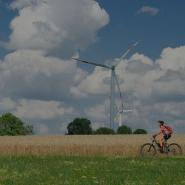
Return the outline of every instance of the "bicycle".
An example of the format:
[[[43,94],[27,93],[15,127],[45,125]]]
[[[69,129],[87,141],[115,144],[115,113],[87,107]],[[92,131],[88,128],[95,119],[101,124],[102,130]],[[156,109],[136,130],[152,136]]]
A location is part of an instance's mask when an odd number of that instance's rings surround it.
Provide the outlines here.
[[[161,149],[160,145],[156,140],[155,138],[152,138],[152,142],[150,143],[146,143],[141,146],[140,151],[140,155],[144,157],[145,156],[155,156],[157,153],[158,152],[162,154],[164,154],[174,156],[182,155],[182,149],[180,145],[176,143],[174,143],[168,144],[166,140],[162,149]]]

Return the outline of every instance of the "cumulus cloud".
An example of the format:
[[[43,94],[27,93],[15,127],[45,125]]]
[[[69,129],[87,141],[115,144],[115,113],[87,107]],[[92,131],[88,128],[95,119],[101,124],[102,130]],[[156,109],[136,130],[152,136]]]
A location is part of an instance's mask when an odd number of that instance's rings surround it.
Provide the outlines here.
[[[96,119],[97,120],[100,122],[100,121],[103,122],[105,121],[107,116],[106,113],[107,115],[106,109],[105,102],[101,102],[101,104],[99,104],[93,107],[91,107],[85,110],[86,115],[90,118],[94,120]]]
[[[16,103],[11,99],[7,97],[4,97],[0,99],[0,112],[5,112],[14,110],[16,106]]]
[[[2,114],[7,112],[11,112],[12,113],[26,122],[24,123],[32,124],[34,127],[34,133],[39,134],[49,134],[64,133],[67,127],[67,125],[76,114],[76,112],[73,107],[69,106],[64,103],[59,101],[40,100],[32,99],[34,100],[28,99],[18,99],[14,100],[10,98],[0,98],[0,113]],[[63,130],[58,131],[60,130],[57,128],[61,127],[61,122],[64,124],[62,124]]]
[[[15,49],[23,49],[42,50],[47,54],[64,58],[73,56],[79,49],[83,49],[91,43],[96,42],[96,34],[98,30],[107,25],[109,21],[109,17],[105,10],[100,7],[96,1],[88,0],[46,0],[23,0],[16,0],[10,5],[14,9],[18,9],[19,15],[12,20],[11,25],[12,32],[10,36],[9,47]]]
[[[75,117],[86,117],[91,120],[94,128],[101,126],[109,126],[109,106],[110,84],[110,71],[97,67],[90,73],[78,68],[75,63],[68,60],[63,60],[47,56],[42,51],[23,50],[19,50],[6,56],[4,60],[0,62],[0,85],[1,97],[0,102],[1,112],[10,111],[24,119],[34,123],[44,124],[50,131],[55,127],[66,128],[67,124]],[[154,130],[157,126],[154,124],[157,120],[162,119],[169,121],[174,127],[178,124],[177,131],[183,127],[179,125],[185,120],[183,109],[185,102],[185,70],[184,61],[185,45],[177,48],[167,48],[162,51],[160,58],[154,61],[148,57],[142,54],[136,53],[126,60],[122,60],[116,70],[121,90],[123,94],[123,101],[127,103],[133,104],[134,111],[129,113],[124,113],[123,122],[134,129],[143,127],[150,131]],[[120,104],[119,96],[117,93],[116,98],[117,105]],[[49,124],[50,120],[57,124]],[[114,121],[118,124],[118,120]],[[57,132],[56,129],[53,133]]]
[[[10,6],[12,9],[20,9],[30,6],[35,7],[33,6],[37,6],[42,3],[47,3],[47,1],[45,0],[14,0]]]
[[[89,95],[104,94],[108,93],[110,89],[109,84],[110,83],[106,83],[108,78],[108,81],[110,81],[110,72],[109,70],[105,70],[98,67],[97,66],[92,74],[90,74],[80,82],[77,88],[79,89],[74,89],[74,86],[72,90],[72,93],[73,91],[75,96],[76,92],[83,94],[86,93],[86,95]]]
[[[69,117],[73,118],[77,116],[84,116],[92,120],[93,127],[97,127],[98,125],[109,126],[108,119],[109,109],[110,81],[110,71],[96,67],[93,72],[89,73],[77,68],[76,63],[47,56],[42,51],[23,50],[19,50],[6,56],[4,60],[0,62],[0,84],[1,96],[0,103],[2,112],[9,110],[22,118],[35,122],[54,120],[58,120],[57,125],[59,126],[61,122],[69,122]],[[162,51],[160,58],[154,61],[148,57],[142,54],[136,53],[127,60],[122,60],[116,70],[124,102],[134,104],[134,111],[128,115],[125,112],[124,123],[129,125],[134,128],[139,127],[144,127],[149,130],[153,130],[156,126],[149,124],[159,119],[168,120],[175,125],[178,122],[185,120],[184,113],[182,112],[185,101],[185,68],[184,61],[185,45],[177,48],[167,48]],[[118,93],[116,102],[120,104]],[[107,109],[105,112],[105,102],[107,102]],[[50,130],[52,128],[47,125]]]
[[[76,87],[85,78],[89,75],[87,72],[77,67],[76,63],[66,59],[74,56],[78,57],[78,50],[86,48],[89,44],[94,43],[97,39],[97,32],[109,23],[109,16],[105,10],[95,1],[89,0],[14,0],[10,6],[12,10],[17,10],[18,14],[11,22],[10,27],[12,32],[9,37],[9,42],[2,45],[15,51],[6,55],[2,62],[0,60],[0,113],[8,112],[12,112],[23,119],[31,122],[37,129],[37,124],[42,126],[36,131],[42,133],[52,132],[57,133],[57,126],[64,127],[73,118],[84,114],[84,109],[85,105],[81,102],[81,98],[84,98],[84,92],[80,92]],[[50,123],[51,119],[53,123]],[[59,124],[65,124],[62,126]]]
[[[16,109],[14,112],[14,114],[22,118],[32,120],[36,119],[37,121],[40,120],[54,120],[65,115],[68,115],[73,114],[73,108],[68,108],[64,106],[59,102],[55,101],[47,101],[35,100],[31,100],[21,99],[17,104]]]
[[[4,62],[0,62],[0,84],[1,94],[10,96],[16,98],[31,98],[31,99],[35,98],[56,100],[59,99],[65,99],[68,95],[69,90],[73,84],[74,84],[85,75],[81,70],[77,70],[76,63],[64,60],[62,60],[52,57],[48,57],[44,56],[42,52],[38,51],[24,50],[18,50],[13,53],[9,54],[5,57]]]
[[[159,12],[159,9],[154,7],[146,6],[144,6],[140,8],[137,13],[140,14],[144,14],[142,13],[148,14],[152,16],[156,16]]]
[[[185,46],[179,46],[181,47],[173,48],[169,48],[171,47],[166,48],[162,51],[161,58],[157,60],[157,62],[163,70],[167,70],[178,71],[182,69],[183,71],[185,68],[185,61],[184,63],[185,56],[184,49],[185,51]]]

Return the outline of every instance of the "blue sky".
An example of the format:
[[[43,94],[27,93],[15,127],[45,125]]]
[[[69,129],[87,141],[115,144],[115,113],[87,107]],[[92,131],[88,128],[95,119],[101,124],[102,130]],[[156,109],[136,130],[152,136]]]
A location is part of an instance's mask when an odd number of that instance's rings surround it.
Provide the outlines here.
[[[147,1],[149,0],[118,0],[115,2],[102,0],[98,0],[101,6],[106,9],[110,16],[110,24],[100,31],[99,37],[101,41],[91,46],[85,51],[81,54],[86,58],[91,58],[97,60],[105,60],[109,58],[119,57],[126,47],[132,43],[137,40],[141,40],[141,44],[137,47],[137,51],[143,53],[152,58],[158,58],[163,48],[168,47],[175,47],[181,45],[185,43],[185,39],[184,35],[185,31],[185,26],[184,22],[185,14],[184,7],[185,9],[185,2],[181,0],[174,1],[172,0],[165,0],[161,1],[155,0]],[[154,7],[159,9],[159,13],[155,16],[151,16],[147,14],[137,14],[137,11],[144,6],[149,6]]]
[[[138,40],[142,42],[140,44],[137,48],[137,51],[145,54],[153,59],[158,58],[163,48],[168,47],[176,47],[183,44],[185,41],[184,32],[185,34],[185,24],[183,24],[185,16],[185,2],[181,0],[174,1],[172,0],[165,0],[161,1],[153,0],[150,1],[146,0],[131,0],[118,0],[114,3],[110,1],[98,0],[99,4],[107,11],[110,16],[110,23],[99,32],[98,38],[99,38],[97,42],[81,52],[81,56],[85,58],[91,59],[100,62],[120,56],[125,49],[132,43]],[[9,28],[9,25],[12,19],[17,15],[17,11],[9,9],[7,5],[11,3],[14,0],[2,0],[0,6],[1,19],[0,38],[2,40],[7,40],[11,31]],[[156,8],[159,10],[158,15],[152,16],[146,13],[140,14],[137,13],[139,9],[144,6],[148,6]],[[1,47],[0,54],[1,59],[5,55],[5,50]]]
[[[141,43],[127,56],[127,60],[120,59],[119,70],[116,71],[124,98],[125,105],[133,105],[135,111],[123,115],[124,123],[128,125],[133,129],[140,128],[145,128],[150,132],[156,131],[156,121],[163,119],[170,123],[174,128],[176,132],[185,132],[185,60],[185,26],[184,22],[185,14],[185,2],[181,0],[131,0],[116,0],[116,2],[103,0],[94,1],[90,0],[0,0],[0,114],[11,112],[26,121],[33,124],[37,134],[58,134],[66,132],[66,125],[76,117],[88,117],[92,122],[93,129],[102,126],[108,126],[109,115],[110,77],[109,71],[84,64],[78,64],[71,60],[73,56],[99,63],[111,62],[120,57],[127,48],[137,41]],[[120,106],[119,96],[116,96],[116,103]],[[117,125],[118,119],[114,118]]]

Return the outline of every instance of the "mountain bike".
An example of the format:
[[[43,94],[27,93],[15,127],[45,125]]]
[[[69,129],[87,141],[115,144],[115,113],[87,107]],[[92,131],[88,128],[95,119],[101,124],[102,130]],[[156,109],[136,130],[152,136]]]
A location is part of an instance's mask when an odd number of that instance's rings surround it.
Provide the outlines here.
[[[158,153],[165,154],[171,156],[177,156],[182,155],[182,149],[180,145],[176,143],[174,143],[168,144],[166,140],[163,146],[163,148],[161,148],[159,143],[157,142],[155,138],[152,138],[152,142],[150,143],[146,143],[141,146],[140,151],[140,155],[143,156],[154,156]]]

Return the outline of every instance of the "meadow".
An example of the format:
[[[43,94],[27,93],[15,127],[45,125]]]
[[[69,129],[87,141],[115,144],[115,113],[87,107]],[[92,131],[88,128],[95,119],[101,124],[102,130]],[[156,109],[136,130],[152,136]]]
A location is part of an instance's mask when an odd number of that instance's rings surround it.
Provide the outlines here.
[[[32,136],[0,137],[0,185],[93,185],[97,184],[104,185],[181,185],[185,184],[185,157],[184,155],[176,157],[159,156],[152,158],[143,158],[139,157],[139,151],[140,147],[143,143],[150,142],[151,135],[96,135],[89,136]],[[170,141],[170,143],[175,142],[179,143],[184,150],[185,148],[185,135],[175,135]]]
[[[4,157],[0,156],[0,184],[3,185],[94,185],[98,184],[103,185],[181,185],[185,184],[185,158],[138,158],[110,157],[67,157],[57,156],[31,157],[27,156],[21,157]]]
[[[0,137],[0,156],[25,156],[23,155],[31,156],[29,155],[36,156],[52,155],[75,156],[117,156],[134,157],[138,156],[140,147],[144,143],[151,142],[151,135],[94,135],[84,136],[79,136],[22,136],[8,137],[6,136]],[[175,142],[179,143],[185,152],[185,135],[174,135],[169,141],[169,143]]]

